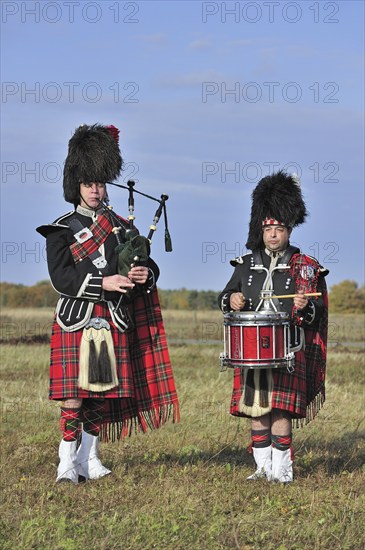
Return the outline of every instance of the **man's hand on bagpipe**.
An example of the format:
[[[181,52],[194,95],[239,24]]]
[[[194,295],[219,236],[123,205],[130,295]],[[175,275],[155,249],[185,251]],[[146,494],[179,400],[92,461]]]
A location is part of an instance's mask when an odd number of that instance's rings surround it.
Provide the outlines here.
[[[128,277],[117,274],[109,276],[103,277],[102,282],[102,286],[103,290],[107,291],[116,292],[114,291],[124,294],[128,292],[128,289],[133,289],[136,285]],[[137,269],[136,267],[132,269]]]
[[[144,266],[133,266],[128,273],[128,280],[129,278],[131,282],[138,284],[142,284],[146,283],[148,276],[148,268]]]

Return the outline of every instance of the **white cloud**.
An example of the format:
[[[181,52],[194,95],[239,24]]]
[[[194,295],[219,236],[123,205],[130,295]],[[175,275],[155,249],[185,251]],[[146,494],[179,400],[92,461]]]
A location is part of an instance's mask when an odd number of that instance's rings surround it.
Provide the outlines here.
[[[137,38],[143,42],[150,44],[157,45],[163,45],[167,40],[167,35],[163,33],[154,33],[156,34],[144,35],[139,35]]]
[[[188,48],[191,50],[207,50],[211,48],[211,46],[212,46],[210,41],[205,39],[198,39],[189,43]]]

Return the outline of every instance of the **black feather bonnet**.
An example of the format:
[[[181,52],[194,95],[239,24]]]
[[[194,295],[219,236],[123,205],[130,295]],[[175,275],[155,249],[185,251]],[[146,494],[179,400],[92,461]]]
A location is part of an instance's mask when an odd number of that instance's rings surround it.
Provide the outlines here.
[[[249,226],[249,233],[246,247],[251,250],[263,248],[262,228],[264,219],[271,218],[290,228],[300,225],[304,222],[308,213],[303,199],[299,182],[296,176],[290,175],[283,171],[278,172],[261,179],[252,194],[252,199],[251,218]]]
[[[68,154],[65,162],[63,176],[63,183],[64,197],[66,201],[72,203],[76,206],[79,202],[80,198],[79,189],[80,183],[104,183],[115,180],[120,174],[123,163],[118,143],[119,130],[113,126],[106,126],[95,124],[91,126],[83,125],[77,128],[68,145]]]

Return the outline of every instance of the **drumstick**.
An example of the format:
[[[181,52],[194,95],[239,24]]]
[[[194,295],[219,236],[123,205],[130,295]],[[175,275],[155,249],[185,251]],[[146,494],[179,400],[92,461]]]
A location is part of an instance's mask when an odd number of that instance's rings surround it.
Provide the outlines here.
[[[275,296],[277,295],[269,296],[265,296],[264,299],[271,299],[276,298],[280,299],[289,298],[293,298],[299,295],[300,296],[308,297],[315,296],[320,296],[323,294],[320,292],[315,292],[313,293],[296,294],[291,294],[283,295]]]

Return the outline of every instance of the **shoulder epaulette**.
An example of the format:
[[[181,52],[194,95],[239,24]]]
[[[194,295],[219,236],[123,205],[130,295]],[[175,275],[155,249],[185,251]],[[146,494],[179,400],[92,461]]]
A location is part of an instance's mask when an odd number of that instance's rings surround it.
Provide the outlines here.
[[[245,260],[247,256],[251,256],[253,254],[249,253],[247,253],[243,255],[235,258],[232,260],[230,260],[230,264],[235,267],[236,265],[240,264],[244,264]]]
[[[71,211],[61,216],[54,221],[51,225],[55,224],[60,225],[69,225],[66,223],[67,224],[62,224],[62,222],[70,217],[71,217],[71,215],[75,214],[75,210],[73,211]]]
[[[66,222],[65,224],[66,220],[76,211],[71,211],[66,214],[63,215],[56,219],[53,223],[47,224],[42,225],[36,228],[36,231],[42,235],[43,237],[47,237],[50,233],[61,230],[62,229],[69,229],[69,226]]]

